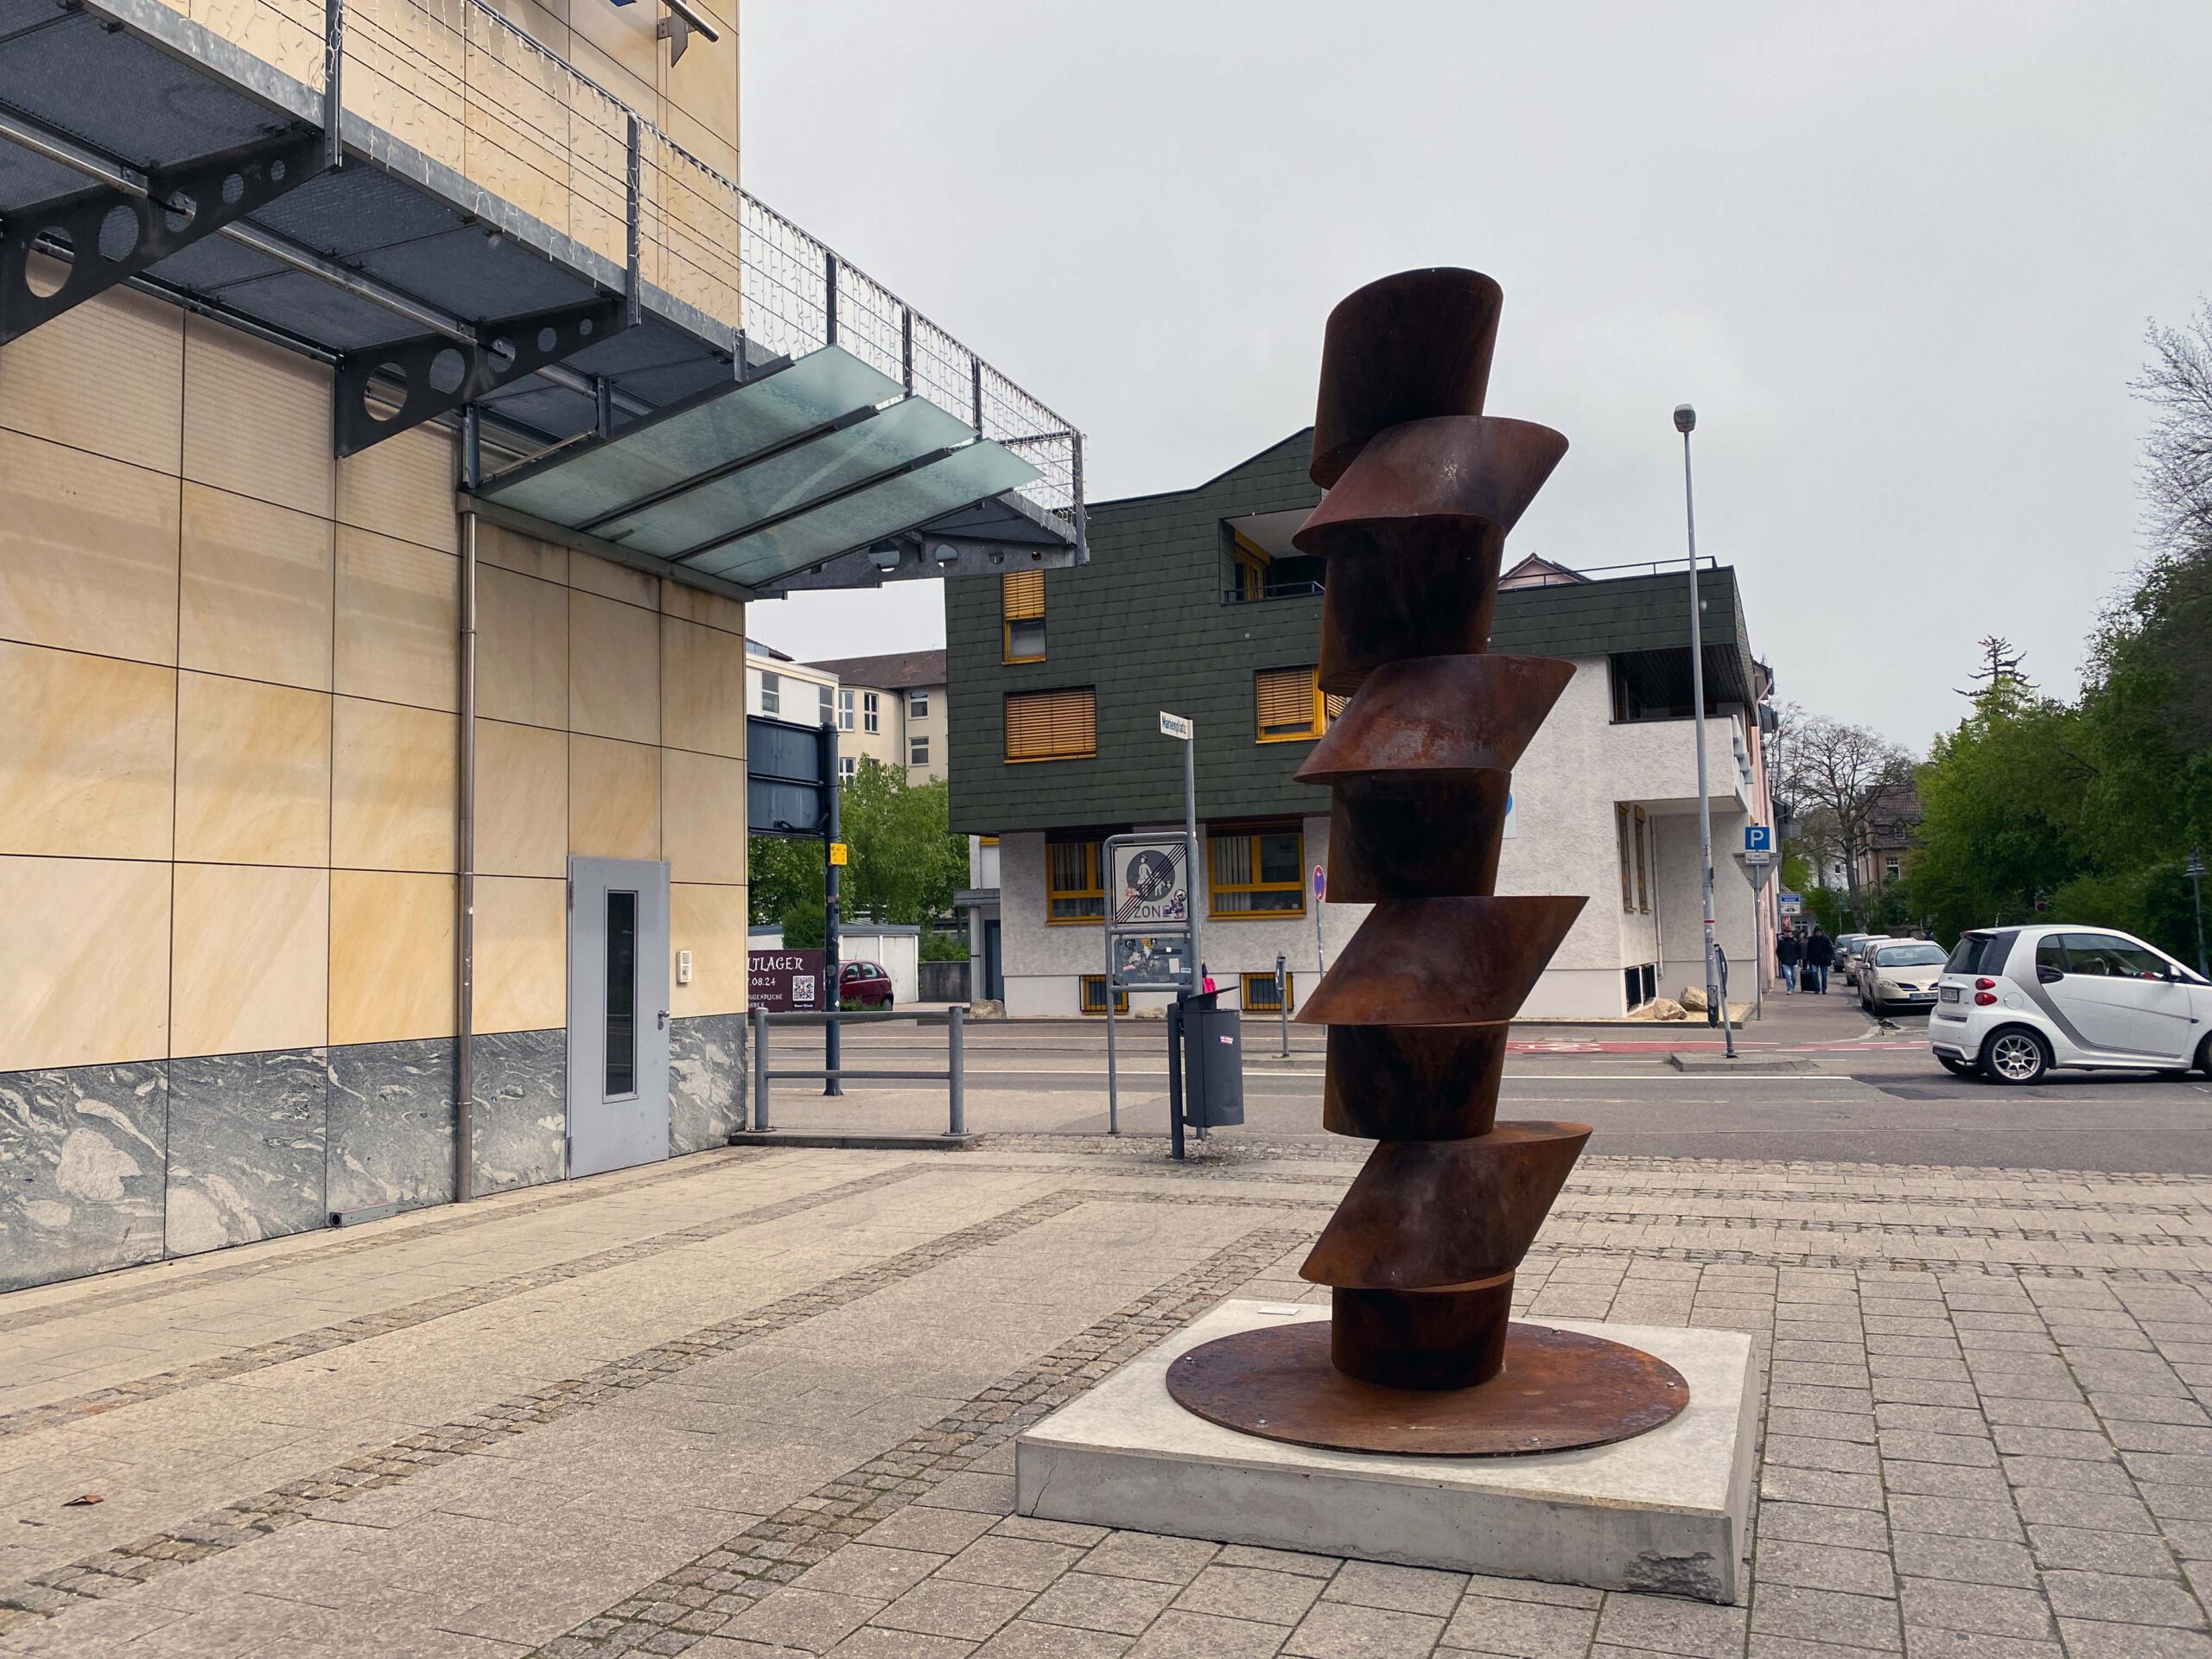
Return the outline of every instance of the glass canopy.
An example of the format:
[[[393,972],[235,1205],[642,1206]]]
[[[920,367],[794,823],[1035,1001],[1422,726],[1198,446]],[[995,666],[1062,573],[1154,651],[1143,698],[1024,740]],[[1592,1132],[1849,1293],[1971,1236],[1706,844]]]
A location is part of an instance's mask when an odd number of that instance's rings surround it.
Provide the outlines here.
[[[1020,486],[1040,476],[1036,467],[839,347],[830,345],[751,381],[716,390],[621,429],[610,438],[556,452],[488,480],[477,493],[483,500],[533,518],[748,587],[760,587]]]

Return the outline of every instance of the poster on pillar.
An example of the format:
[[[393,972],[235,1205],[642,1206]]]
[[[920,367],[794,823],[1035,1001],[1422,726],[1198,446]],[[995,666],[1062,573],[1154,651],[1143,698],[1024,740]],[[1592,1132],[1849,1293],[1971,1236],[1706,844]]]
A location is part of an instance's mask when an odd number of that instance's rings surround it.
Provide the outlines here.
[[[824,951],[818,950],[750,950],[748,967],[748,1006],[771,1012],[817,1010],[822,1007],[821,992]]]

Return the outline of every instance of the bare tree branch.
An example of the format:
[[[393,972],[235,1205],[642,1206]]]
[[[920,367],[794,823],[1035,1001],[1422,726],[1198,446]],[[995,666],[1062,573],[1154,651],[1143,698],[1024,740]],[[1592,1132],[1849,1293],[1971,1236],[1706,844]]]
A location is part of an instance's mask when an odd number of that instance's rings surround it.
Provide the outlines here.
[[[1866,728],[1807,713],[1794,702],[1778,711],[1780,725],[1773,762],[1774,791],[1796,814],[1807,818],[1820,813],[1831,821],[1854,905],[1857,895],[1856,850],[1866,844],[1891,791],[1911,781],[1913,760],[1904,749]]]
[[[2145,445],[2143,471],[2149,531],[2154,548],[2173,556],[2212,552],[2212,302],[2204,302],[2191,322],[2177,329],[2151,322],[2145,335],[2152,359],[2130,389],[2158,412]]]

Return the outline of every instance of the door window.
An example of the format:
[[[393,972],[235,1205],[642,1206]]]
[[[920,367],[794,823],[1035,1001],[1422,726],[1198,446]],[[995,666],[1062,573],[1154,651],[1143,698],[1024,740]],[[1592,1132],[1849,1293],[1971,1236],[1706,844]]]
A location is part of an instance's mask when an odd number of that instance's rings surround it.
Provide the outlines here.
[[[636,1002],[638,917],[638,893],[628,891],[610,891],[607,895],[605,1046],[605,1096],[610,1098],[635,1094],[637,1058]]]
[[[2113,935],[2088,933],[2071,933],[2062,936],[2066,950],[2069,972],[2088,976],[2145,980],[2164,980],[2167,969],[2164,960],[2145,948]]]
[[[2060,936],[2051,935],[2044,938],[2037,944],[2036,960],[2039,978],[2048,981],[2051,977],[2063,976],[2066,970],[2066,959]]]

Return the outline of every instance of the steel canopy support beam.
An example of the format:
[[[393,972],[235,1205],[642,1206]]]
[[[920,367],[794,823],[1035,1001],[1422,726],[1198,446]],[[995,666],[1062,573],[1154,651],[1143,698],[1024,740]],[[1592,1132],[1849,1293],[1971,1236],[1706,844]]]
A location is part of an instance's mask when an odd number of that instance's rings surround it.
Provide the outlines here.
[[[231,226],[322,171],[323,150],[320,134],[288,134],[143,177],[128,173],[81,192],[23,207],[0,225],[0,343],[12,340],[110,288],[126,283],[182,250]],[[31,278],[33,250],[42,241],[70,251],[69,270],[59,284],[42,293]]]
[[[337,455],[350,456],[390,436],[448,413],[622,331],[631,321],[628,302],[614,297],[478,326],[474,342],[434,334],[372,347],[341,358],[334,380],[334,429]],[[397,388],[400,402],[395,409],[371,400],[372,383],[380,379]]]

